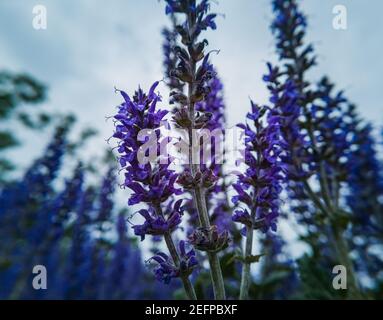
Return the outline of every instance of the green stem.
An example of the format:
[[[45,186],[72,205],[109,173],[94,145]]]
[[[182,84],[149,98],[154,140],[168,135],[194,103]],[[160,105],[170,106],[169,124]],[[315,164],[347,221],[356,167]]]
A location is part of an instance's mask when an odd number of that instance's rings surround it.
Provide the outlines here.
[[[356,281],[355,273],[352,261],[349,256],[349,249],[348,244],[345,238],[344,238],[342,230],[335,225],[332,218],[337,215],[336,211],[333,211],[333,204],[329,203],[331,207],[324,206],[322,202],[312,190],[307,181],[304,182],[305,189],[311,199],[314,203],[326,216],[330,218],[330,223],[332,224],[331,231],[333,238],[333,246],[334,248],[340,263],[347,269],[349,293],[350,298],[355,299],[359,299],[362,297],[360,291],[357,280]]]
[[[180,259],[170,233],[168,231],[164,236],[165,241],[168,249],[176,266],[179,267],[180,263]],[[197,297],[193,286],[188,276],[185,276],[181,275],[181,279],[186,293],[189,299],[192,300],[197,300]]]
[[[213,288],[214,294],[215,299],[222,300],[226,299],[223,277],[221,268],[219,260],[217,253],[208,252],[208,257]],[[198,213],[200,224],[203,228],[210,229],[210,222],[207,210],[206,203],[205,193],[203,187],[198,187],[194,189],[193,195],[194,203]],[[194,165],[191,165],[193,177],[195,174],[195,167]]]
[[[344,237],[341,229],[334,225],[333,219],[337,214],[336,209],[333,208],[337,208],[338,199],[334,199],[334,203],[332,202],[327,182],[327,176],[325,173],[320,181],[322,193],[326,198],[326,206],[322,202],[311,189],[307,181],[304,181],[305,189],[308,194],[317,207],[328,217],[329,217],[332,225],[331,230],[334,241],[333,240],[333,245],[338,258],[341,264],[346,268],[348,277],[349,294],[350,298],[355,299],[360,299],[362,298],[356,277],[352,261],[349,256],[349,249],[347,241]]]
[[[211,275],[214,293],[215,300],[224,300],[226,299],[224,283],[223,277],[222,273],[219,259],[217,254],[208,252],[208,258],[211,270]]]
[[[246,230],[246,238],[245,251],[243,256],[244,260],[242,266],[241,280],[240,291],[240,295],[239,299],[242,300],[247,300],[249,291],[251,275],[250,270],[251,264],[247,261],[247,257],[251,256],[252,251],[253,235],[253,229],[247,225]]]
[[[315,193],[312,189],[309,183],[305,180],[304,179],[303,185],[304,183],[304,188],[308,195],[311,200],[320,211],[326,216],[328,215],[328,211],[324,204],[323,205],[322,201]]]

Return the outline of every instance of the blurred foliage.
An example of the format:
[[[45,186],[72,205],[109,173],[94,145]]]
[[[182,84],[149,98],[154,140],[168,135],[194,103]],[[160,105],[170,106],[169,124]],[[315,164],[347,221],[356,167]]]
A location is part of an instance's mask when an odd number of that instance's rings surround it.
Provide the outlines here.
[[[308,255],[304,255],[298,262],[301,280],[301,290],[297,297],[301,299],[318,299],[322,300],[343,299],[347,298],[347,290],[335,290],[332,285],[333,277],[334,276],[331,272],[332,268],[329,266],[325,266],[318,264],[318,259],[314,259]]]
[[[43,102],[46,98],[46,87],[41,83],[30,76],[25,74],[16,74],[4,71],[0,71],[0,119],[4,119],[10,117],[17,107],[24,103],[35,104]]]
[[[63,118],[55,130],[53,137],[42,155],[36,159],[19,180],[10,182],[0,191],[0,234],[2,238],[0,245],[0,299],[139,299],[150,298],[157,299],[170,298],[177,287],[176,285],[166,286],[156,282],[148,272],[142,260],[141,252],[136,242],[131,240],[126,223],[127,210],[121,210],[115,205],[114,196],[116,181],[115,163],[109,163],[103,166],[92,163],[97,169],[97,181],[90,183],[87,178],[89,174],[88,165],[84,164],[78,159],[73,146],[85,146],[68,140],[68,135],[76,121],[71,115]],[[32,286],[33,275],[32,270],[35,265],[43,265],[47,268],[48,280],[48,290],[34,290]],[[68,156],[78,163],[65,179],[62,187],[56,186]],[[88,139],[93,135],[88,133],[80,136]],[[86,130],[91,133],[95,131]]]
[[[50,123],[52,118],[49,114],[42,112],[32,116],[30,109],[18,111],[25,106],[35,105],[43,102],[46,98],[46,87],[32,76],[25,74],[18,74],[5,71],[0,71],[0,124],[12,120],[19,123],[25,127],[31,129],[38,130],[42,129]],[[16,146],[20,143],[17,136],[16,131],[11,129],[0,129],[0,186],[4,183],[8,172],[15,168],[11,160],[6,158],[1,154],[3,150]]]

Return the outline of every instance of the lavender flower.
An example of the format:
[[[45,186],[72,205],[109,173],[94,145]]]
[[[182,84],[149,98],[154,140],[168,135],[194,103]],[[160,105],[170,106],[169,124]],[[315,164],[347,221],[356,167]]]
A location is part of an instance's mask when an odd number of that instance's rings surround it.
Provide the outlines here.
[[[309,162],[309,157],[306,151],[309,145],[300,127],[299,117],[303,114],[299,102],[299,94],[293,81],[287,81],[281,84],[281,73],[278,67],[274,67],[268,62],[268,73],[262,78],[266,83],[271,95],[270,102],[272,106],[270,111],[273,116],[278,117],[282,139],[283,146],[286,152],[281,156],[283,159],[283,169],[291,180],[299,180],[310,175],[310,166],[306,166]]]
[[[232,199],[233,203],[237,206],[241,204],[247,208],[235,210],[232,219],[236,222],[241,223],[245,226],[242,230],[242,234],[246,236],[246,241],[243,261],[240,296],[240,299],[247,299],[250,283],[250,266],[252,254],[253,233],[255,229],[260,229],[266,233],[269,229],[276,231],[277,226],[276,221],[279,214],[280,199],[279,199],[282,188],[281,184],[284,178],[282,170],[282,164],[281,155],[283,151],[283,142],[281,138],[280,125],[280,117],[273,115],[267,107],[261,107],[251,102],[252,110],[247,114],[247,118],[252,121],[253,125],[245,124],[237,125],[244,130],[246,148],[244,152],[247,166],[245,173],[238,176],[238,180],[233,186],[237,194]]]
[[[306,45],[303,40],[306,33],[307,21],[305,16],[299,9],[296,0],[272,0],[272,8],[275,14],[275,18],[272,23],[271,29],[276,39],[276,47],[280,60],[285,60],[286,73],[290,79],[294,80],[300,89],[304,88],[309,84],[303,80],[303,74],[309,69],[316,64],[316,57],[312,55],[313,49],[313,45],[311,44]]]
[[[116,182],[115,169],[112,165],[108,170],[102,182],[100,190],[99,201],[98,215],[97,220],[102,223],[104,221],[108,221],[112,213],[114,203],[113,202],[113,195]]]
[[[132,100],[125,92],[120,91],[125,101],[119,107],[118,113],[114,118],[116,122],[116,129],[113,136],[120,140],[118,148],[120,155],[120,164],[125,172],[124,186],[130,188],[133,192],[128,201],[129,205],[144,203],[149,208],[138,211],[145,220],[143,224],[133,226],[134,232],[144,240],[146,235],[163,235],[171,255],[173,266],[179,268],[182,260],[173,243],[171,234],[181,222],[182,210],[181,206],[182,200],[174,201],[173,196],[178,195],[183,191],[175,185],[178,177],[177,173],[169,168],[171,161],[170,157],[165,156],[160,160],[157,156],[155,163],[149,162],[145,164],[140,163],[139,155],[145,152],[141,149],[149,139],[140,139],[139,135],[142,129],[148,130],[155,134],[154,149],[157,153],[159,149],[161,135],[160,128],[161,122],[168,111],[156,110],[157,103],[161,100],[160,96],[154,92],[159,82],[157,82],[152,85],[147,95],[139,88]],[[178,273],[183,283],[189,298],[196,299],[195,293],[189,279],[189,272]],[[167,160],[165,164],[161,161]],[[169,281],[173,277],[168,277]]]
[[[162,99],[154,91],[159,82],[155,82],[147,95],[139,88],[136,92],[132,100],[125,92],[120,91],[126,102],[120,105],[118,114],[114,117],[117,122],[115,132],[113,137],[120,140],[118,151],[120,154],[120,164],[125,172],[125,179],[124,186],[129,188],[134,192],[129,200],[129,205],[133,205],[142,202],[150,204],[158,204],[166,201],[172,194],[180,194],[180,189],[175,187],[175,182],[178,176],[174,171],[169,169],[170,161],[166,164],[159,164],[155,169],[149,161],[146,165],[139,163],[138,158],[139,152],[143,152],[141,148],[146,141],[140,141],[139,134],[141,130],[153,130],[159,139],[160,133],[159,129],[162,121],[167,112],[166,110],[156,110],[156,103]]]
[[[231,199],[235,205],[242,203],[249,207],[250,213],[246,210],[236,210],[233,216],[233,221],[244,223],[246,225],[250,225],[254,228],[260,228],[263,232],[267,232],[271,228],[274,232],[276,229],[276,220],[279,210],[279,195],[282,189],[281,184],[283,178],[281,156],[283,143],[280,134],[280,130],[279,117],[274,116],[269,112],[267,119],[267,126],[262,125],[261,118],[265,116],[268,111],[266,107],[260,107],[252,102],[252,112],[247,114],[247,118],[254,122],[254,129],[248,124],[243,124],[237,125],[245,131],[245,141],[246,145],[245,156],[246,162],[248,166],[244,174],[239,175],[238,180],[233,186],[238,194]]]
[[[120,163],[125,173],[125,177],[124,186],[130,188],[133,192],[129,199],[128,204],[132,205],[140,203],[145,203],[149,205],[152,214],[158,214],[157,210],[160,205],[165,202],[173,195],[177,195],[182,192],[175,184],[176,180],[178,176],[174,171],[169,169],[170,161],[166,164],[157,163],[153,164],[149,162],[145,164],[139,163],[138,156],[140,149],[146,141],[141,142],[138,137],[141,129],[153,130],[158,138],[160,137],[159,129],[162,120],[168,111],[156,110],[156,105],[161,97],[153,92],[158,84],[157,81],[151,88],[147,96],[140,88],[135,94],[132,100],[125,92],[120,91],[125,101],[119,108],[119,112],[114,118],[117,120],[116,125],[116,130],[113,136],[120,140],[118,150],[120,154]],[[148,211],[140,211],[141,215],[145,217],[149,225],[153,221],[151,216]],[[177,202],[176,212],[179,208],[180,203]]]
[[[203,103],[211,90],[212,80],[216,75],[213,67],[209,61],[210,53],[203,53],[208,41],[199,39],[201,32],[209,28],[216,29],[216,14],[208,13],[210,5],[208,0],[197,1],[193,0],[166,0],[166,13],[171,15],[174,22],[174,15],[184,16],[183,22],[175,27],[180,39],[180,44],[173,47],[173,51],[178,61],[169,74],[185,85],[181,88],[176,88],[170,92],[171,102],[177,105],[173,119],[177,126],[188,131],[188,138],[186,142],[189,147],[189,158],[188,165],[181,177],[181,182],[191,191],[201,230],[210,231],[210,220],[206,198],[207,194],[207,188],[213,188],[217,180],[212,169],[193,163],[195,156],[202,151],[194,149],[192,144],[196,130],[207,127],[211,119],[215,117],[209,110],[198,111],[198,103]],[[211,269],[214,290],[216,298],[225,299],[225,292],[222,273],[216,253],[210,252],[208,256]],[[213,233],[211,232],[208,239],[212,240]],[[220,240],[226,238],[222,232]],[[204,107],[204,103],[200,107]]]
[[[274,78],[278,78],[286,83],[291,83],[295,86],[300,113],[299,127],[307,146],[300,156],[296,157],[298,176],[293,186],[290,182],[290,194],[300,194],[304,191],[306,199],[310,199],[317,210],[306,210],[307,214],[320,212],[307,220],[316,224],[318,228],[329,232],[326,236],[334,239],[334,255],[336,254],[340,262],[350,270],[349,284],[350,288],[349,292],[350,296],[356,298],[361,296],[353,270],[353,264],[349,254],[348,244],[343,234],[347,225],[347,215],[340,207],[341,197],[341,187],[350,166],[345,160],[352,147],[350,136],[355,134],[351,119],[355,116],[353,108],[344,97],[342,91],[332,94],[333,86],[325,76],[315,87],[308,80],[306,74],[309,69],[316,64],[316,57],[313,51],[313,45],[304,43],[307,24],[306,17],[299,9],[296,0],[273,0],[272,5],[276,17],[273,22],[271,28],[276,38],[276,46],[279,57],[284,66],[283,70],[278,74],[273,74]],[[316,178],[319,191],[307,180],[311,175]],[[324,220],[331,228],[321,228]],[[270,78],[265,80],[270,82]]]

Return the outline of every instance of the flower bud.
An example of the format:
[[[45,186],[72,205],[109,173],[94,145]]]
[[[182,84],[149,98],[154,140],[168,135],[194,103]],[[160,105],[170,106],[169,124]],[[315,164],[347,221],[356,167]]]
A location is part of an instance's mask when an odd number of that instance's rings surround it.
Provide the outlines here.
[[[201,227],[197,229],[189,236],[189,240],[192,245],[197,249],[201,251],[205,251],[214,253],[223,250],[227,247],[230,240],[228,232],[226,230],[221,233],[219,233],[216,225],[214,225],[209,228],[203,228]]]

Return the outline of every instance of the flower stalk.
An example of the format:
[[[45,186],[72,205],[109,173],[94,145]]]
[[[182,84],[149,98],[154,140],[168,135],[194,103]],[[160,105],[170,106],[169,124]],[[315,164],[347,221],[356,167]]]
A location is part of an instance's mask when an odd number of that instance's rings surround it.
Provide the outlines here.
[[[215,299],[221,300],[226,298],[222,271],[217,253],[218,249],[222,249],[221,239],[227,240],[227,233],[220,235],[214,240],[215,228],[211,226],[206,201],[206,187],[203,180],[206,176],[212,181],[216,180],[214,173],[208,170],[201,171],[201,163],[194,163],[201,150],[198,141],[198,129],[205,124],[197,123],[196,102],[203,101],[209,90],[208,82],[215,75],[212,66],[208,60],[209,54],[205,55],[203,51],[207,41],[198,42],[198,37],[202,30],[209,28],[216,29],[214,19],[216,14],[206,14],[209,9],[209,1],[203,0],[198,3],[194,0],[185,0],[177,1],[167,0],[166,12],[171,14],[182,13],[186,16],[185,23],[175,27],[182,39],[182,47],[176,46],[174,49],[178,58],[178,65],[170,74],[183,83],[187,83],[186,93],[173,91],[171,94],[173,98],[179,105],[181,109],[176,112],[175,119],[184,119],[182,113],[187,107],[187,118],[185,122],[176,121],[179,126],[187,129],[188,139],[188,168],[183,177],[188,181],[194,204],[197,211],[200,228],[196,234],[192,235],[191,243],[207,253]],[[206,125],[210,117],[206,114],[202,119]],[[187,187],[184,181],[183,187]],[[204,61],[197,65],[200,60]]]
[[[240,294],[239,299],[242,300],[247,300],[249,295],[249,291],[251,280],[251,272],[250,274],[251,267],[251,263],[245,259],[252,254],[253,235],[254,231],[252,227],[246,226],[246,239],[244,255],[244,260],[242,266],[241,279],[240,290]]]

